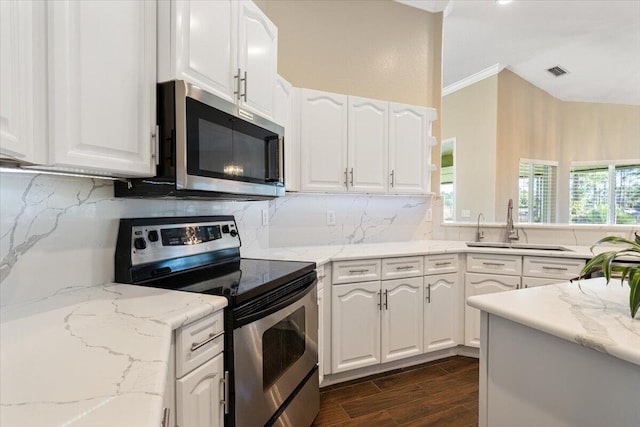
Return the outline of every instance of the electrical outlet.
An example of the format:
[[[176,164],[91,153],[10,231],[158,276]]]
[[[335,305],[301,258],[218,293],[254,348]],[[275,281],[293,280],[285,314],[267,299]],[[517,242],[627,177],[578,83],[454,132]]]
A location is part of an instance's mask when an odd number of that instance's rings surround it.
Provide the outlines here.
[[[461,212],[461,218],[470,218],[470,210],[466,209],[462,209]]]
[[[432,210],[433,209],[429,208],[426,210],[425,217],[425,222],[432,222]]]
[[[335,211],[333,210],[327,210],[326,213],[326,221],[327,225],[334,225],[336,224],[336,220]]]
[[[265,226],[269,225],[269,220],[268,209],[262,209],[261,213],[262,215],[262,225]]]

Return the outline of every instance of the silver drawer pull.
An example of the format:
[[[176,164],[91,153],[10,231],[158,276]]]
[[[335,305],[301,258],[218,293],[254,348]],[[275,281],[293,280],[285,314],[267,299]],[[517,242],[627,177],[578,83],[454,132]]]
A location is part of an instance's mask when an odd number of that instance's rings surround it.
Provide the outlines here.
[[[400,266],[395,268],[398,270],[408,270],[413,268],[413,266]]]
[[[441,266],[450,265],[453,263],[449,261],[446,262],[443,262],[435,263],[435,266]]]
[[[505,266],[505,264],[503,263],[486,262],[485,262],[483,262],[483,265],[492,266]]]
[[[192,343],[191,349],[190,349],[192,352],[198,349],[212,341],[213,341],[218,338],[224,334],[224,331],[223,331],[216,334],[212,333],[210,333],[208,338],[203,341],[199,343]]]
[[[165,407],[163,411],[162,422],[161,427],[170,427],[170,408],[166,407]]]
[[[362,269],[358,270],[349,270],[349,273],[352,274],[357,274],[355,273],[360,274],[365,273],[369,270],[365,269]]]
[[[318,276],[317,278],[318,280],[322,280],[327,276],[325,275],[320,275],[322,276]]]
[[[566,271],[569,269],[565,267],[557,267],[543,266],[542,268],[545,270]]]

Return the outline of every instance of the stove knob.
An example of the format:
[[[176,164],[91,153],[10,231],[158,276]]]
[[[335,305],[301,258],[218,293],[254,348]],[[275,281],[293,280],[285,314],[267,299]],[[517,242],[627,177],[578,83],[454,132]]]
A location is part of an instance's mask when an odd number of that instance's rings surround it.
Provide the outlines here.
[[[235,237],[239,234],[238,233],[235,229],[231,229],[229,234],[233,237]]]
[[[145,249],[147,245],[146,246],[146,242],[144,238],[136,238],[134,241],[134,247],[139,250]]]
[[[157,230],[151,230],[150,232],[149,230],[148,237],[149,241],[153,242],[157,242],[159,238]]]

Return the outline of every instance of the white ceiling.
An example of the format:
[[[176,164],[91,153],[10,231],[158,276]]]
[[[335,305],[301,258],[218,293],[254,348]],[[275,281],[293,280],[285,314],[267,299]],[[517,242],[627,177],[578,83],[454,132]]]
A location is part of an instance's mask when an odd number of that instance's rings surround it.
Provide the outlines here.
[[[567,101],[610,103],[640,105],[640,0],[514,0],[506,5],[499,5],[493,0],[453,0],[443,8],[443,2],[437,0],[413,2],[409,0],[402,3],[426,9],[425,4],[433,11],[444,10],[443,73],[443,86],[446,87],[497,64],[510,70],[559,99]],[[570,73],[557,78],[545,70],[558,64]]]

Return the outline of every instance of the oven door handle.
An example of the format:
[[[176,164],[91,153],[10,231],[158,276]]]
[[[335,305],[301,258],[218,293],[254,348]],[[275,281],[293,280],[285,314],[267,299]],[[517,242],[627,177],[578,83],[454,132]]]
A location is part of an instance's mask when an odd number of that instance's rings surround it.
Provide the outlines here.
[[[286,298],[278,300],[273,304],[266,307],[259,311],[253,312],[243,316],[235,317],[234,328],[237,328],[259,319],[264,318],[300,300],[314,289],[318,279],[315,279],[306,286],[287,296]]]

